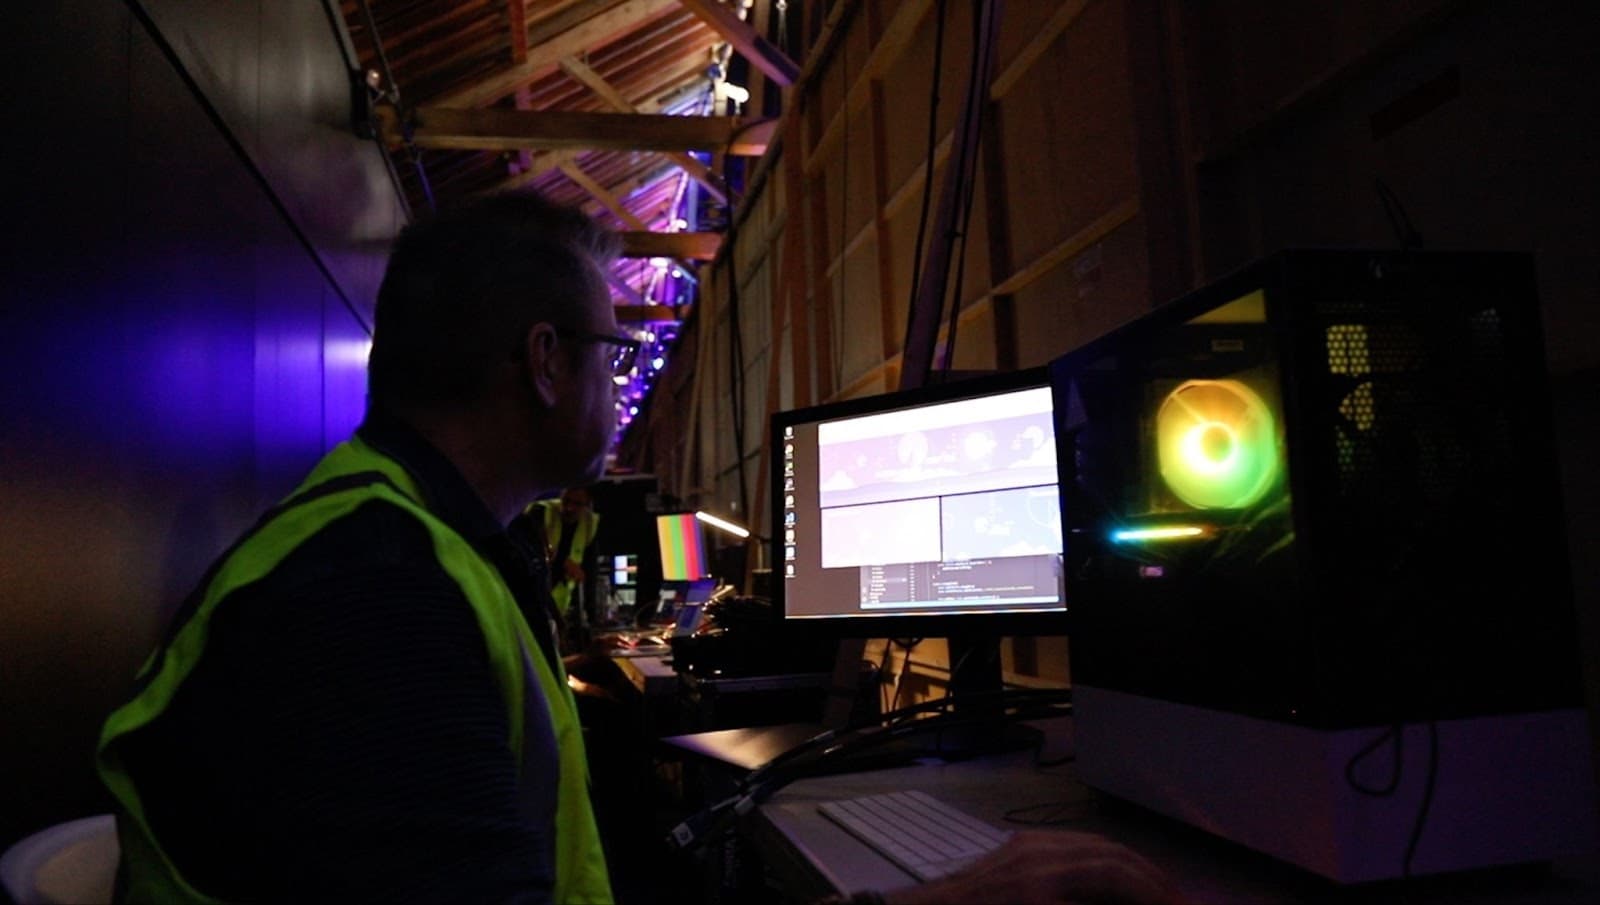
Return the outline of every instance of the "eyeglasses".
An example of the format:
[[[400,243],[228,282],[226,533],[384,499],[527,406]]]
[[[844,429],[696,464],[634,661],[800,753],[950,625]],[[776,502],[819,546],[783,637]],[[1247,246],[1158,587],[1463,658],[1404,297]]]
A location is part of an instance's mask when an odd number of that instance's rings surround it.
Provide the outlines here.
[[[632,371],[642,344],[635,339],[604,334],[596,334],[573,330],[563,327],[556,327],[555,332],[558,337],[580,342],[609,344],[616,347],[611,360],[613,377],[627,377]]]

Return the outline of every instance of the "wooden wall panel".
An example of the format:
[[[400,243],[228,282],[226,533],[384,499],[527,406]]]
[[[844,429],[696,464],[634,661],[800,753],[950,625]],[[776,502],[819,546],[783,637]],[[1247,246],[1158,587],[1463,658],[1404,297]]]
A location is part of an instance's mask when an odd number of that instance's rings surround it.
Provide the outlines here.
[[[1219,26],[1210,32],[1206,42],[1191,44],[1203,53],[1205,83],[1199,96],[1206,102],[1197,106],[1203,145],[1256,124],[1280,111],[1314,97],[1331,77],[1385,45],[1405,41],[1419,23],[1433,15],[1463,6],[1459,0],[1359,0],[1338,4],[1319,3],[1312,0],[1272,3],[1255,0],[1229,0],[1201,12]]]
[[[969,222],[966,228],[964,251],[959,244],[952,258],[949,278],[951,290],[965,307],[987,296],[995,281],[995,276],[990,274],[989,257],[989,221],[990,213],[982,164],[976,166]],[[959,272],[961,280],[959,288],[955,284]],[[1007,274],[1002,274],[997,277],[1003,279]]]
[[[900,186],[904,200],[897,204],[891,199],[892,208],[889,218],[892,269],[896,277],[895,292],[892,302],[896,332],[893,338],[894,346],[897,351],[903,342],[910,308],[911,289],[915,273],[916,241],[918,236],[923,177],[919,171]],[[948,156],[942,160],[936,157],[934,173],[933,194],[936,200],[939,185],[945,177]],[[931,231],[935,201],[931,199],[927,230]]]
[[[1034,67],[1033,75],[1004,99],[1004,145],[1019,163],[1007,172],[1014,260],[1019,268],[1118,204],[1137,195],[1121,6],[1111,2],[1091,2],[1080,17]]]
[[[958,319],[952,371],[982,371],[993,370],[996,366],[994,334],[995,325],[992,307],[986,300],[964,309]],[[942,360],[942,351],[948,342],[948,330],[942,330],[939,339],[940,356],[935,359],[936,367]]]
[[[1004,72],[1019,56],[1048,24],[1054,15],[1065,6],[1073,5],[1059,0],[1006,0],[1002,11],[997,43],[997,73]]]
[[[1032,61],[999,97],[1005,191],[992,216],[1006,218],[1012,274],[987,274],[975,227],[961,296],[970,303],[957,337],[957,368],[981,369],[992,353],[989,291],[1014,293],[1019,366],[1037,365],[1144,312],[1174,292],[1210,280],[1242,262],[1288,244],[1390,244],[1394,239],[1371,186],[1376,175],[1390,182],[1431,247],[1521,248],[1534,251],[1545,308],[1550,358],[1559,389],[1575,401],[1600,367],[1600,271],[1595,136],[1600,133],[1599,19],[1583,0],[1524,5],[1506,0],[1365,0],[1333,5],[1297,0],[1225,0],[1215,3],[1131,0],[1008,0],[1002,13],[998,68],[1010,80],[1016,59]],[[871,46],[862,40],[872,19],[885,29],[901,10],[924,4],[907,49],[884,68],[882,116],[884,176],[873,195],[870,120],[848,119],[850,137],[807,163],[825,195],[827,276],[836,302],[840,396],[881,392],[895,383],[914,262],[933,64],[935,2],[887,1],[841,20],[847,40],[790,99],[806,111],[813,135],[829,128]],[[936,137],[942,148],[930,192],[938,199],[971,45],[970,4],[950,2]],[[1453,66],[1460,80],[1457,94],[1375,136],[1372,119]],[[745,203],[751,224],[766,221],[768,247],[783,229],[811,228],[809,211],[779,218],[789,206],[771,179]],[[1573,403],[1559,410],[1558,432],[1569,452],[1596,435],[1596,408]],[[880,198],[887,231],[891,314],[886,332],[875,232],[862,232]],[[1591,582],[1579,591],[1587,649],[1600,649],[1600,601]],[[1579,526],[1600,510],[1592,488],[1568,477],[1570,512]],[[727,496],[733,459],[730,444],[706,468],[706,481]],[[1147,206],[1158,183],[1183,213]],[[735,269],[761,270],[764,252],[737,255]],[[747,371],[755,376],[763,345],[746,342]],[[1595,562],[1594,540],[1578,537],[1574,549]],[[1035,38],[1068,22],[1037,56]]]
[[[886,120],[889,184],[898,188],[920,168],[926,159],[929,105],[932,82],[936,26],[934,14],[930,13],[922,21],[911,44],[912,50],[901,56],[885,74]],[[939,87],[940,97],[935,116],[937,142],[953,130],[959,117],[961,93],[964,89],[971,51],[970,16],[960,14],[967,4],[951,3],[950,9],[956,11],[947,24],[943,57],[944,76]],[[938,198],[936,182],[933,197]]]
[[[1052,359],[1149,310],[1145,291],[1143,233],[1137,219],[1120,227],[1017,291],[1018,341],[1019,365],[1024,367],[1048,363]]]
[[[842,320],[840,355],[841,386],[849,385],[883,361],[880,319],[877,315],[878,279],[875,238],[870,235],[852,249],[843,260],[841,283],[844,288],[841,294],[847,307]]]

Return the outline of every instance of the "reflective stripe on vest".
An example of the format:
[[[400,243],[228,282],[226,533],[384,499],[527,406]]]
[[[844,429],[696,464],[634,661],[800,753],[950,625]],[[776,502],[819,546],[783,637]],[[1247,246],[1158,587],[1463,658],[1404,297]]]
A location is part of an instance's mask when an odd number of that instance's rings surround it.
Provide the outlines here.
[[[121,763],[116,741],[160,717],[201,658],[212,613],[230,593],[268,575],[286,556],[321,529],[366,502],[380,499],[415,515],[429,531],[439,563],[459,585],[473,610],[487,643],[491,672],[505,699],[509,729],[508,744],[522,770],[527,707],[539,706],[528,694],[526,674],[531,668],[556,740],[560,775],[556,794],[554,900],[558,902],[609,902],[612,896],[589,798],[587,767],[575,704],[560,661],[550,664],[535,641],[501,575],[469,546],[468,542],[423,507],[414,480],[396,463],[355,437],[330,451],[289,499],[289,505],[259,525],[224,558],[167,644],[146,663],[140,675],[141,687],[133,699],[111,714],[102,731],[97,757],[100,776],[120,805],[119,826],[128,899],[140,901],[215,901],[191,886],[177,871],[148,826],[138,788]],[[319,493],[319,487],[369,471],[375,480]],[[538,783],[547,778],[523,776],[523,783]]]

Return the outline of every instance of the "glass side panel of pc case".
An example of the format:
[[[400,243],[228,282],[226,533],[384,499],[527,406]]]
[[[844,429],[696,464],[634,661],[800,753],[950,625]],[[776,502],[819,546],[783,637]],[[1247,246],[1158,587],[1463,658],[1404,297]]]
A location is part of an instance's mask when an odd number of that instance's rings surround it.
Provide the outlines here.
[[[1276,255],[1135,322],[1052,363],[1065,528],[1065,566],[1075,613],[1072,652],[1074,682],[1276,720],[1328,727],[1555,707],[1582,699],[1532,269],[1522,256],[1312,251]]]

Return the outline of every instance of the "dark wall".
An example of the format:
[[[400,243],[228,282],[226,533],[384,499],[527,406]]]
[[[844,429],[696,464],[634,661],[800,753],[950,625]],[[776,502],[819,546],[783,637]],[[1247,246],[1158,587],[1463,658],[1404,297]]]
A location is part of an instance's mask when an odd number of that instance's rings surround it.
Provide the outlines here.
[[[319,0],[140,4],[101,0],[72,0],[10,8],[0,60],[1,108],[10,124],[1,182],[7,226],[0,256],[0,614],[0,846],[46,823],[107,809],[91,767],[99,723],[122,697],[163,622],[211,558],[360,419],[368,325],[384,244],[405,218],[377,148],[350,135],[343,43]]]

